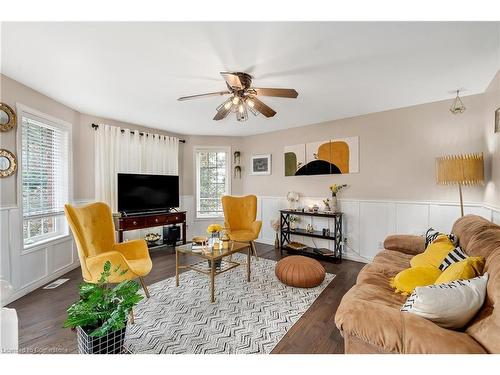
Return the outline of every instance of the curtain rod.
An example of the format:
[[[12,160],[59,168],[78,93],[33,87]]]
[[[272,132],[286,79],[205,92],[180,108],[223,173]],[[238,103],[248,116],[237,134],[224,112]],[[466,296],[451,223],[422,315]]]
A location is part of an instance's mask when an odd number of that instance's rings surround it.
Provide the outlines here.
[[[91,123],[93,124],[91,125],[94,130],[97,130],[99,126],[98,124]],[[186,143],[186,140],[182,139],[179,139],[179,143]],[[139,135],[142,136],[146,133],[140,132]],[[131,135],[132,134],[136,133],[134,131],[130,131]],[[122,133],[126,130],[122,129],[121,130]]]

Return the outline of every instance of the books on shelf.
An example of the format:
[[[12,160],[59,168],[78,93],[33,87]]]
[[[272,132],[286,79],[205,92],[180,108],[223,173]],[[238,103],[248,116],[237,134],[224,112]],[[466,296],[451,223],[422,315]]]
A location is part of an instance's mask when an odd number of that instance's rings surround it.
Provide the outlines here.
[[[325,256],[331,256],[333,257],[335,253],[334,252],[334,251],[324,248],[313,248],[313,251],[318,254]]]

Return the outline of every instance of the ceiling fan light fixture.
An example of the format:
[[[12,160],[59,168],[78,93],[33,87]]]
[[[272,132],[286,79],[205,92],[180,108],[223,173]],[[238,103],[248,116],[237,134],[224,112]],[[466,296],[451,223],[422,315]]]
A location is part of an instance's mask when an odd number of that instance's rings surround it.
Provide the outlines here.
[[[182,101],[225,95],[230,95],[230,97],[217,107],[217,112],[212,120],[219,121],[225,119],[230,113],[234,113],[238,121],[246,121],[248,118],[248,110],[255,116],[261,114],[267,118],[273,117],[277,112],[260,100],[257,96],[265,96],[287,98],[295,98],[299,95],[295,89],[281,88],[256,88],[252,87],[252,76],[243,72],[220,72],[221,76],[224,78],[227,88],[225,91],[212,92],[208,93],[179,97],[178,100]]]
[[[450,108],[450,112],[453,114],[459,114],[463,113],[466,109],[460,97],[459,96],[459,90],[457,90],[456,93],[456,97],[452,104],[452,105]]]
[[[242,122],[247,121],[248,117],[246,107],[243,103],[239,105],[237,113],[236,112],[237,121]]]

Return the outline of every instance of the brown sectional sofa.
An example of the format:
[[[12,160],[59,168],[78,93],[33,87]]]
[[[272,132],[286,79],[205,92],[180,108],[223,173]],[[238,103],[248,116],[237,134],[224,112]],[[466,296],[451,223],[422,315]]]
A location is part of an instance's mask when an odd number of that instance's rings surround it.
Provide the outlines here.
[[[415,255],[424,251],[424,241],[422,237],[407,235],[395,235],[387,237],[384,243],[384,250],[378,253],[371,264],[367,264],[359,273],[356,285],[348,291],[342,300],[335,317],[336,324],[344,338],[346,353],[500,353],[500,305],[495,309],[495,304],[500,304],[500,227],[479,216],[468,215],[455,222],[452,232],[458,236],[461,248],[470,256],[482,256],[486,258],[485,272],[489,274],[486,300],[480,311],[462,331],[455,331],[442,328],[430,321],[413,314],[400,312],[400,308],[407,297],[395,293],[389,285],[389,279],[403,269],[408,268],[410,259]]]

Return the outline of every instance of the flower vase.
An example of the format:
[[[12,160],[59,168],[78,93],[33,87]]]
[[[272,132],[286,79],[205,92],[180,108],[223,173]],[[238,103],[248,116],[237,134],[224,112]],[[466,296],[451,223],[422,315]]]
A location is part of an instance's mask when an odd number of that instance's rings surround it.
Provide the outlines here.
[[[214,251],[214,244],[217,243],[219,247],[223,245],[220,242],[220,232],[212,232],[209,240],[209,244],[212,248],[212,254]],[[215,261],[214,261],[216,269],[220,269],[222,260],[220,259]],[[211,260],[207,260],[209,268],[213,267],[212,266],[212,262]]]
[[[337,198],[336,196],[332,196],[332,198],[330,204],[331,211],[335,213],[339,212],[339,210]]]

